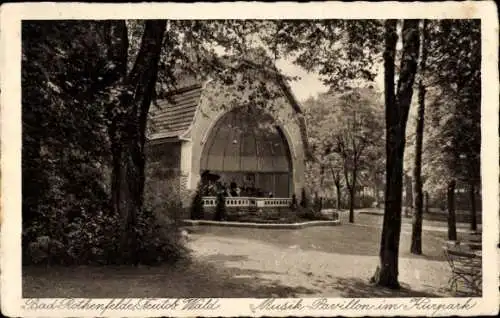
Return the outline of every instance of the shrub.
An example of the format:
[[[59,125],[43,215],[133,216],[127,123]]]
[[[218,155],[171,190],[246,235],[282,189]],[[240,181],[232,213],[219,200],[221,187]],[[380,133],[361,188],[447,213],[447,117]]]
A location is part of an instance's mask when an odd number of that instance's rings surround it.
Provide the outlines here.
[[[316,211],[320,211],[322,209],[323,203],[323,199],[320,197],[318,197],[316,196],[313,201],[313,209]]]
[[[32,226],[28,227],[23,234],[23,263],[28,264],[59,264],[63,265],[96,264],[129,264],[136,260],[140,263],[152,265],[164,262],[175,261],[187,255],[187,249],[182,245],[180,233],[176,223],[169,216],[159,215],[150,210],[146,210],[137,218],[137,224],[134,228],[134,234],[137,240],[136,254],[122,255],[120,249],[122,228],[121,217],[109,215],[102,212],[88,214],[83,210],[79,216],[65,226],[61,221],[61,227],[64,231],[45,234],[41,228],[44,224],[35,222]]]
[[[176,223],[169,218],[156,215],[150,211],[145,211],[141,217],[139,217],[137,227],[135,228],[138,239],[138,245],[137,254],[140,263],[151,265],[169,262],[174,262],[188,255],[188,250],[182,243],[181,233]]]
[[[226,219],[226,212],[225,197],[223,192],[221,190],[217,195],[217,200],[215,212],[214,216],[214,220],[217,221],[221,221]]]
[[[300,207],[297,211],[297,216],[303,219],[310,220],[330,220],[329,216],[324,215],[319,211],[315,211],[314,209],[310,208],[306,208]]]
[[[301,207],[306,208],[309,206],[309,199],[304,188],[302,188],[301,196],[301,200],[300,205]]]
[[[290,207],[292,211],[296,211],[297,209],[297,199],[295,194],[292,195],[292,200],[290,206]]]
[[[203,219],[204,215],[204,210],[202,196],[202,186],[201,181],[198,185],[197,189],[192,201],[190,211],[191,219],[195,220],[199,219]]]
[[[357,205],[357,208],[369,208],[373,207],[375,202],[375,198],[373,196],[367,195],[359,195],[356,201]]]
[[[66,237],[67,255],[67,262],[79,264],[80,263],[112,264],[116,262],[119,263],[121,258],[119,250],[120,236],[122,232],[120,228],[120,218],[115,216],[108,215],[100,212],[95,215],[90,215],[83,210],[81,215],[68,225]]]

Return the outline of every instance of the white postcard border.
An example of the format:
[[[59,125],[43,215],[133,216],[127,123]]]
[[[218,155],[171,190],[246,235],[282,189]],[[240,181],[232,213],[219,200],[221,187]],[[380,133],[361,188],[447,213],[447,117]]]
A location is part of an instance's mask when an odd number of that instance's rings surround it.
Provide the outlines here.
[[[327,316],[332,315],[355,316],[382,315],[485,315],[497,313],[499,304],[498,281],[499,258],[497,248],[499,233],[499,176],[498,99],[500,95],[498,87],[498,19],[494,2],[471,2],[403,3],[393,2],[377,3],[359,2],[351,3],[331,2],[309,3],[206,3],[184,4],[179,3],[161,4],[110,4],[50,3],[8,4],[1,7],[1,147],[2,152],[1,209],[2,213],[1,236],[1,297],[2,313],[11,316],[98,316],[98,311],[86,310],[81,311],[60,309],[28,311],[21,308],[24,302],[21,296],[21,159],[21,74],[20,63],[21,41],[20,33],[21,19],[125,19],[156,18],[187,19],[278,19],[282,18],[295,19],[306,18],[313,19],[340,18],[345,19],[382,18],[482,18],[482,145],[481,149],[483,202],[483,298],[433,298],[429,300],[434,304],[450,304],[458,302],[476,302],[475,307],[465,310],[418,310],[414,307],[407,310],[349,310],[316,311],[309,308],[297,310],[251,312],[263,299],[217,299],[220,306],[217,310],[185,311],[180,310],[166,311],[108,311],[105,316],[259,316]],[[374,305],[383,303],[406,304],[410,306],[413,299],[403,298],[361,299],[363,304]],[[350,301],[346,298],[329,298],[329,302],[336,303]],[[44,299],[42,303],[63,302],[68,300]],[[110,302],[105,299],[94,299],[92,303]],[[315,299],[303,298],[304,304],[309,304]]]

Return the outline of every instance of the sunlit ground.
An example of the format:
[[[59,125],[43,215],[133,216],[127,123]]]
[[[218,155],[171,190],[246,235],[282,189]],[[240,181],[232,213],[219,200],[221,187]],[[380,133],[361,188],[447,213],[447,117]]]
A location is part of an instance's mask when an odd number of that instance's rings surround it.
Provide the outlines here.
[[[42,268],[28,267],[23,270],[23,297],[32,297],[194,297],[399,297],[422,296],[451,296],[447,286],[450,270],[441,250],[446,238],[446,225],[442,222],[424,222],[423,243],[424,256],[416,256],[409,253],[411,229],[408,219],[404,220],[401,238],[399,271],[402,290],[396,291],[373,287],[367,282],[375,270],[379,245],[382,217],[374,214],[356,213],[356,224],[348,224],[346,215],[342,214],[343,225],[330,227],[314,227],[297,230],[281,230],[209,227],[200,228],[191,234],[189,245],[193,250],[193,261],[172,266],[148,267],[95,267],[85,266],[74,268]],[[467,224],[458,224],[459,240],[468,235]]]

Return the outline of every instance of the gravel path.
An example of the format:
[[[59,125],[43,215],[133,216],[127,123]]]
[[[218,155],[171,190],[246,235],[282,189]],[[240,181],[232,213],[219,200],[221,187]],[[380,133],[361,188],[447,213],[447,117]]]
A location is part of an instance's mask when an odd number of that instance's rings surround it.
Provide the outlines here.
[[[423,239],[424,255],[418,256],[409,253],[411,233],[406,225],[402,229],[399,256],[399,279],[403,289],[396,291],[374,287],[368,283],[378,262],[378,253],[380,238],[381,220],[379,216],[356,214],[356,224],[345,223],[338,226],[313,227],[295,230],[286,230],[213,227],[192,228],[188,244],[193,252],[192,262],[181,262],[175,265],[129,267],[95,266],[63,267],[23,267],[23,297],[38,297],[148,298],[231,297],[283,297],[394,297],[451,296],[446,287],[450,271],[442,252],[442,246],[447,234],[435,229],[439,223],[424,228]],[[459,232],[459,238],[463,238],[464,234]]]

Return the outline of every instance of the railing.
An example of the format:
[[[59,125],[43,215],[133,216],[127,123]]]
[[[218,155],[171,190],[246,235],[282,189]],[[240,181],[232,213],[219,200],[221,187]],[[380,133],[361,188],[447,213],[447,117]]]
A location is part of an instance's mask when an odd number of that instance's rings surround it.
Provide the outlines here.
[[[253,206],[260,207],[286,207],[291,205],[292,199],[288,198],[268,198],[246,197],[225,197],[225,203],[227,207],[249,207]],[[211,196],[209,197],[207,196],[202,198],[203,206],[208,207],[212,207],[216,206],[217,202],[217,198]]]
[[[287,198],[256,198],[256,206],[259,207],[283,207],[290,206],[292,201],[291,199]]]

